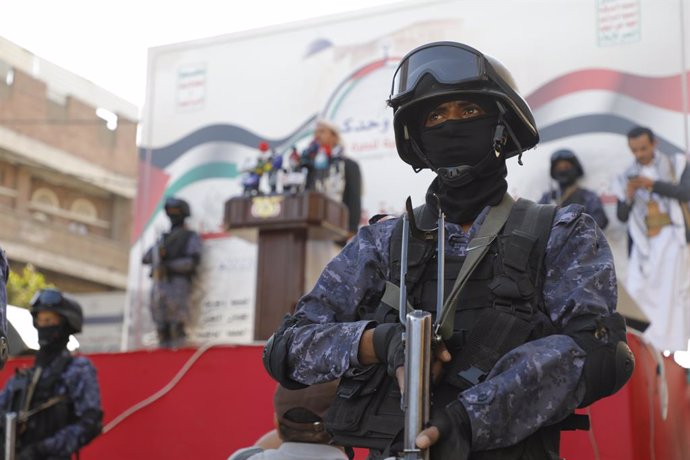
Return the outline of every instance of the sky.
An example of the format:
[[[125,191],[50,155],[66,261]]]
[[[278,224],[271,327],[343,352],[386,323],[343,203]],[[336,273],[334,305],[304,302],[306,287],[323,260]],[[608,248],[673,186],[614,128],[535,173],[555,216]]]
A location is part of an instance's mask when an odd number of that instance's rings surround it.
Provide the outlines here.
[[[400,0],[251,0],[247,1],[237,0],[120,0],[113,2],[93,0],[0,0],[0,35],[38,56],[87,79],[101,87],[141,108],[145,97],[147,54],[149,48],[164,45],[237,32],[395,3]]]

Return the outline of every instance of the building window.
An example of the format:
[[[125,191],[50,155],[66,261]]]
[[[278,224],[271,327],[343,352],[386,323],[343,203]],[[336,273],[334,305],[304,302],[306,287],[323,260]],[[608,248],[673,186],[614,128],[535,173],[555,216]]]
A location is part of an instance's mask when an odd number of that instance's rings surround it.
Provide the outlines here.
[[[35,205],[39,205],[40,207],[59,208],[59,200],[56,194],[52,190],[45,188],[39,188],[33,192],[31,199],[31,203]]]
[[[85,217],[88,220],[97,220],[97,211],[95,206],[90,200],[83,198],[77,198],[71,205],[70,209],[72,213]]]
[[[70,232],[75,233],[81,235],[87,235],[88,233],[88,226],[80,222],[75,222],[73,221],[69,223],[68,228]]]

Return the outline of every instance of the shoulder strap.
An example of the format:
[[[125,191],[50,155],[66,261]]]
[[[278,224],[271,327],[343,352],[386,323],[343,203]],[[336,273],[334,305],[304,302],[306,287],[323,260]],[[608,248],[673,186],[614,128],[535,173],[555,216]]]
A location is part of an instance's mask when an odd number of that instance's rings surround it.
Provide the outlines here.
[[[541,300],[543,281],[543,261],[557,206],[550,204],[537,204],[528,200],[519,199],[515,205],[511,214],[506,223],[503,233],[510,237],[503,259],[504,264],[512,268],[525,272],[529,269],[530,277],[537,291],[537,305],[542,306]]]
[[[50,376],[38,384],[43,388],[47,388],[50,392],[54,388],[57,383],[62,380],[63,374],[66,368],[69,366],[73,359],[72,355],[63,355],[55,359],[57,360],[56,364],[50,368],[52,372]]]
[[[461,291],[472,272],[486,253],[489,247],[503,227],[515,202],[510,195],[506,193],[498,205],[492,207],[474,238],[468,243],[467,254],[451,292],[444,303],[442,316],[439,320],[437,328],[443,339],[449,339],[453,332],[456,303]]]

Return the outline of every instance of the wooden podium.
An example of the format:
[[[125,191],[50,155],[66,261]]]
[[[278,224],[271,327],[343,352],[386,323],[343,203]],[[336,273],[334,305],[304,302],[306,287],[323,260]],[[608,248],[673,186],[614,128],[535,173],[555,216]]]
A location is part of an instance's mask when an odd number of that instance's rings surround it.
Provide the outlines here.
[[[258,258],[254,340],[266,340],[278,328],[284,315],[293,311],[297,301],[305,292],[305,272],[309,240],[341,241],[347,238],[348,211],[345,205],[317,192],[306,192],[297,194],[231,197],[225,204],[224,226],[227,230],[258,229]]]

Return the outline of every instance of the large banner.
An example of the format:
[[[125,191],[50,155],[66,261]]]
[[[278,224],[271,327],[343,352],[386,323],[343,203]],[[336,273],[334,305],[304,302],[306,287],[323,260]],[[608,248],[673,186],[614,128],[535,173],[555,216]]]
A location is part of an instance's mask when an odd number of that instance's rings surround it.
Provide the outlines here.
[[[648,125],[657,132],[662,153],[688,151],[688,67],[690,48],[685,28],[690,22],[689,1],[665,0],[460,0],[450,1],[407,2],[370,11],[150,49],[148,87],[142,128],[140,181],[130,271],[128,345],[137,345],[145,327],[147,278],[142,273],[141,254],[168,225],[161,209],[165,195],[178,195],[191,202],[190,227],[204,234],[223,233],[224,201],[241,193],[242,168],[259,157],[258,145],[265,141],[278,153],[287,155],[294,146],[301,151],[311,140],[316,119],[325,118],[342,130],[346,154],[359,163],[363,176],[362,223],[375,213],[400,213],[409,194],[415,204],[421,204],[432,176],[428,171],[417,174],[397,157],[392,126],[392,112],[387,106],[393,72],[401,57],[416,46],[432,41],[447,40],[464,42],[496,57],[512,71],[520,91],[534,111],[542,142],[523,156],[523,167],[509,160],[509,190],[513,195],[536,199],[553,185],[549,176],[549,155],[559,148],[570,148],[578,154],[586,172],[584,185],[601,195],[612,223],[606,233],[614,248],[620,276],[625,270],[625,227],[617,222],[610,183],[632,158],[624,134],[636,124]],[[221,244],[213,252],[224,261],[247,257],[246,253]],[[218,283],[225,274],[213,272],[202,283]],[[222,327],[210,320],[197,327],[214,331]],[[238,334],[235,338],[244,342],[250,335]],[[194,297],[204,306],[211,300]],[[231,341],[233,334],[218,333]]]

